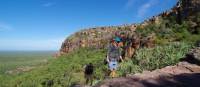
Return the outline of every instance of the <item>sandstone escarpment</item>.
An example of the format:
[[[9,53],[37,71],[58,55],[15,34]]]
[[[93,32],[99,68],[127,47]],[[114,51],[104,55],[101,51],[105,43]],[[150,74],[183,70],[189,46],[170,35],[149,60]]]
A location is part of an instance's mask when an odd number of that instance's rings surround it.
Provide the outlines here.
[[[166,19],[170,21],[172,21],[171,18],[175,18],[176,22],[179,24],[180,24],[184,21],[189,21],[191,26],[190,29],[187,29],[192,33],[199,33],[200,31],[199,29],[200,25],[200,20],[198,20],[196,19],[200,11],[200,1],[198,0],[179,0],[175,6],[171,9],[164,12],[147,20],[139,24],[134,24],[119,26],[99,27],[86,29],[82,30],[79,32],[77,32],[69,37],[63,42],[59,53],[60,55],[65,54],[82,47],[104,48],[105,48],[111,38],[112,38],[118,33],[123,32],[126,34],[126,38],[133,40],[135,36],[139,36],[140,37],[136,37],[141,40],[140,44],[141,46],[152,47],[154,44],[153,45],[156,34],[155,36],[153,33],[146,35],[146,37],[141,36],[139,33],[135,33],[136,29],[142,29],[146,26],[150,25],[151,24],[157,25],[161,25],[161,21],[164,19]],[[170,27],[169,23],[165,23],[164,25]],[[131,41],[134,43],[136,43],[137,42]],[[153,38],[152,36],[153,34]]]
[[[113,35],[119,34],[121,32],[127,33],[125,34],[131,37],[133,35],[131,35],[135,30],[137,25],[135,24],[132,25],[115,26],[109,27],[102,27],[92,28],[80,31],[81,32],[77,32],[71,36],[66,39],[63,43],[60,50],[61,54],[66,53],[68,53],[78,48],[85,47],[101,48],[105,48],[107,43],[108,43],[111,38],[115,36]]]

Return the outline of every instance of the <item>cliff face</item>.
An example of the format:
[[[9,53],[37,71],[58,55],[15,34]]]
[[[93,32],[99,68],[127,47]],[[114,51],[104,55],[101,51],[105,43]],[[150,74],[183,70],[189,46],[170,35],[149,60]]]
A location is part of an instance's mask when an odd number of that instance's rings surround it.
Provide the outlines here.
[[[173,8],[149,19],[140,24],[135,24],[119,26],[101,27],[91,28],[83,30],[82,30],[79,32],[77,32],[69,37],[63,42],[58,56],[64,54],[71,52],[79,48],[84,47],[102,48],[105,48],[111,38],[115,36],[117,34],[121,32],[124,32],[127,38],[132,39],[136,36],[139,36],[140,42],[143,41],[143,46],[146,42],[147,46],[148,46],[149,43],[153,43],[153,36],[156,36],[153,34],[147,35],[147,37],[141,37],[141,35],[135,32],[137,30],[135,29],[140,29],[150,24],[154,24],[161,25],[161,19],[171,17],[175,17],[176,22],[179,24],[180,24],[184,21],[182,20],[189,20],[191,21],[191,25],[194,25],[191,27],[191,31],[198,31],[200,26],[200,19],[197,19],[197,17],[200,11],[200,1],[198,0],[180,0]],[[133,41],[132,41],[133,43],[135,42]],[[150,37],[151,39],[148,38]]]
[[[104,48],[112,37],[114,37],[114,35],[119,33],[123,31],[125,33],[128,35],[128,33],[131,37],[131,35],[135,30],[137,25],[136,24],[132,24],[132,25],[114,26],[106,27],[101,27],[86,29],[79,32],[77,32],[71,36],[66,39],[63,43],[61,47],[60,52],[61,54],[68,53],[78,48],[83,47],[87,47],[100,48]]]

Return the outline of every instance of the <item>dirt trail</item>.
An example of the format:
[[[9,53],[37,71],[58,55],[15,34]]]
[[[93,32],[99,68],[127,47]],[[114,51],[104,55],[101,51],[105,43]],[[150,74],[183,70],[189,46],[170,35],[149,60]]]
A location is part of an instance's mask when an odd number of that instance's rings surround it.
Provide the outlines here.
[[[168,66],[164,68],[155,70],[151,72],[149,71],[144,71],[144,72],[140,74],[136,74],[131,76],[117,78],[109,80],[106,80],[101,83],[95,87],[200,87],[200,66],[193,64],[191,64],[187,62],[181,62],[173,66]]]

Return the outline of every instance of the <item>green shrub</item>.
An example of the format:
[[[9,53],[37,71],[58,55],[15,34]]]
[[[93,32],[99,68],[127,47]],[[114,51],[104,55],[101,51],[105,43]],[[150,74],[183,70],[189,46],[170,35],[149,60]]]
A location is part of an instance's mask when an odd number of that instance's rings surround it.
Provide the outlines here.
[[[162,68],[169,65],[173,65],[179,62],[179,60],[185,56],[185,55],[193,45],[186,43],[182,42],[178,43],[179,42],[175,43],[171,43],[160,46],[156,46],[155,48],[144,48],[137,50],[136,55],[131,59],[127,61],[123,62],[119,64],[118,72],[117,72],[119,76],[126,76],[128,74],[132,74],[139,73],[145,70],[153,70]]]
[[[192,46],[188,44],[184,43],[170,43],[170,44],[163,46],[158,46],[154,48],[146,48],[140,49],[137,51],[133,61],[136,61],[136,64],[140,66],[142,70],[152,70],[161,68],[165,66],[176,64],[179,60],[179,59],[184,57],[186,53],[187,53]]]

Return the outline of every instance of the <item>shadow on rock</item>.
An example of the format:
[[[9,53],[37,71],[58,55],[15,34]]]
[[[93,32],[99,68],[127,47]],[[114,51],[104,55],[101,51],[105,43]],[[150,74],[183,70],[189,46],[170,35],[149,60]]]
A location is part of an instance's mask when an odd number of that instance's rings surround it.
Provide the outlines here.
[[[200,47],[197,47],[193,49],[188,53],[187,53],[185,58],[184,58],[179,61],[186,61],[190,63],[200,65]]]
[[[101,85],[95,86],[98,87],[200,87],[199,80],[200,82],[200,73],[192,73],[188,74],[183,74],[171,76],[162,76],[158,78],[153,78],[143,79],[135,77],[133,78],[127,78],[115,79],[106,83],[105,83]]]

